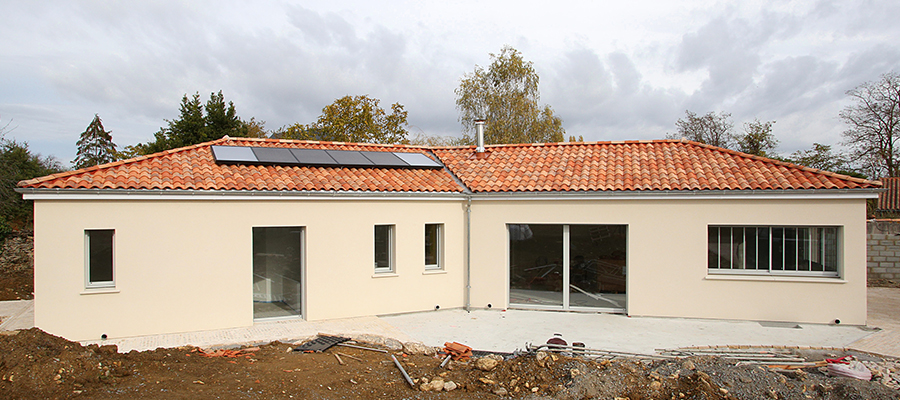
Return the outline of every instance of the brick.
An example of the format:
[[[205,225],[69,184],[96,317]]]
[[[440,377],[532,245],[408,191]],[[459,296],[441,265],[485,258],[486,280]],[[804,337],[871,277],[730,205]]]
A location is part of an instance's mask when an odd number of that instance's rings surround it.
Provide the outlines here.
[[[894,244],[892,245],[888,245],[886,248],[886,250],[891,251],[900,251],[900,246]]]
[[[881,278],[888,279],[893,279],[895,276],[895,274],[887,273],[883,274],[881,274]]]
[[[900,262],[900,257],[892,256],[894,257],[886,257],[886,260],[884,261],[893,262]]]
[[[877,268],[873,268],[870,270],[874,273],[884,273],[886,272],[886,268],[883,268],[879,267]]]
[[[882,251],[886,250],[886,246],[880,245],[872,245],[874,246],[869,246],[869,250],[872,251]]]
[[[870,261],[877,262],[882,262],[886,261],[886,257],[882,256],[877,256],[873,257],[870,257]]]
[[[868,268],[877,267],[879,263],[870,261],[866,263]]]
[[[879,265],[879,267],[884,268],[894,267],[895,265],[894,263],[890,262],[880,262]],[[880,271],[883,272],[885,271]]]

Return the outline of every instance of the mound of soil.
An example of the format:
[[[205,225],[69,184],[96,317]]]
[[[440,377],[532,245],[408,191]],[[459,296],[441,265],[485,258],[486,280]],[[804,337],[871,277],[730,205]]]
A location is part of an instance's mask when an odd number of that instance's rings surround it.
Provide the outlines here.
[[[738,366],[717,357],[696,357],[677,360],[647,361],[630,359],[594,360],[539,352],[503,359],[494,355],[491,363],[452,361],[442,369],[440,356],[412,355],[392,351],[416,384],[410,388],[387,353],[337,346],[320,353],[292,352],[292,345],[277,342],[240,352],[219,352],[226,356],[208,357],[199,349],[187,347],[121,354],[112,346],[82,346],[34,328],[0,336],[0,398],[17,398],[165,399],[172,398],[283,399],[379,399],[383,398],[426,399],[491,399],[496,398],[561,399],[897,399],[898,392],[876,382],[829,377],[814,369],[784,375],[759,366]]]

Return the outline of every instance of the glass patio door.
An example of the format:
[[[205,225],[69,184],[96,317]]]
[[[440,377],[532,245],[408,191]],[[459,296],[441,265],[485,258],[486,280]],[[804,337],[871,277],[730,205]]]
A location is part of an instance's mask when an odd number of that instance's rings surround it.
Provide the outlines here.
[[[303,227],[253,227],[253,302],[255,319],[302,316],[302,293]]]
[[[616,311],[626,311],[626,267],[627,225],[569,225],[547,224],[509,224],[510,260],[509,271],[510,305],[529,308],[575,310],[580,309],[602,309]]]

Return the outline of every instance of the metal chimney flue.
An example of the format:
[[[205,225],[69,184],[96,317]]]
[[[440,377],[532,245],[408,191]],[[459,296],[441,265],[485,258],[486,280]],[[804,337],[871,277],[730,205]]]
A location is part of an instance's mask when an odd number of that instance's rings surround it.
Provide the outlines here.
[[[476,132],[476,153],[485,153],[484,134],[484,129],[485,119],[477,119],[474,121]]]

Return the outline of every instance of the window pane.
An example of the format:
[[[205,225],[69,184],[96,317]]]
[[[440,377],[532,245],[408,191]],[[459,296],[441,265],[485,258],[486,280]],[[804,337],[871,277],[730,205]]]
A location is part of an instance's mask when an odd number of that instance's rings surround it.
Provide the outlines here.
[[[392,270],[392,262],[391,258],[392,248],[392,235],[393,225],[377,225],[375,228],[375,251],[374,255],[375,259],[375,268],[378,270],[388,271]]]
[[[744,229],[745,234],[746,258],[746,268],[756,270],[758,262],[757,245],[758,240],[757,235],[757,228],[749,227]]]
[[[837,228],[824,228],[824,251],[825,271],[837,272],[838,256],[838,241]]]
[[[744,235],[744,229],[740,227],[732,228],[732,267],[734,269],[744,269],[744,258],[745,254]]]
[[[719,246],[720,256],[720,268],[725,269],[732,269],[732,253],[731,249],[732,239],[732,227],[722,227],[720,230],[720,242]]]
[[[569,288],[570,294],[569,307],[626,308],[626,269],[627,225],[569,225],[569,263],[570,277]]]
[[[563,248],[562,225],[520,224],[508,224],[509,234],[510,258],[510,303],[540,306],[563,306]]]
[[[252,231],[253,235],[253,294],[254,318],[264,318],[283,317],[300,315],[301,311],[302,292],[301,279],[302,269],[302,227],[253,227]]]
[[[798,244],[797,248],[798,270],[803,271],[810,271],[810,262],[811,240],[810,236],[811,230],[808,228],[797,228],[797,238]]]
[[[439,258],[441,234],[441,224],[425,224],[425,263],[426,267],[439,268]]]
[[[771,253],[770,255],[771,233],[770,228],[766,227],[764,228],[757,228],[757,237],[758,239],[757,244],[758,248],[757,252],[758,256],[757,263],[757,268],[761,270],[769,270],[770,266]]]
[[[719,227],[714,227],[710,226],[708,229],[708,268],[713,269],[719,268],[719,261],[720,257],[719,252]]]
[[[89,244],[89,283],[109,282],[113,282],[113,242],[114,230],[92,230],[87,232]]]
[[[784,241],[784,228],[772,228],[771,255],[772,265],[771,270],[784,270],[784,250],[785,246]]]
[[[797,228],[784,228],[784,270],[795,271],[797,270],[797,247],[798,243],[797,236]]]

